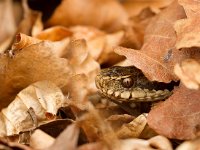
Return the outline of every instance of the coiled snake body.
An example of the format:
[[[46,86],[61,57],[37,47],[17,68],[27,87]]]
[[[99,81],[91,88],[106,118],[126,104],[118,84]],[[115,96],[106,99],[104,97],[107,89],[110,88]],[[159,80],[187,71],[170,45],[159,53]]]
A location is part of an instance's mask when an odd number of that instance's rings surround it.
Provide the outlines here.
[[[173,87],[166,83],[159,82],[153,81],[149,81],[144,75],[141,70],[140,70],[133,66],[124,67],[118,66],[108,68],[100,70],[102,71],[97,75],[95,82],[97,87],[103,95],[111,99],[116,101],[135,102],[147,102],[160,100],[165,99],[171,95],[172,94],[171,89],[172,91]]]

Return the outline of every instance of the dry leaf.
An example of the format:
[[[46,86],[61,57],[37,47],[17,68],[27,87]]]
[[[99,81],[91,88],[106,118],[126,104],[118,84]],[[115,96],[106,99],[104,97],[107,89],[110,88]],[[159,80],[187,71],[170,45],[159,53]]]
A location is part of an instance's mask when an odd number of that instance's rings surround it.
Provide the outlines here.
[[[196,47],[200,47],[200,42],[199,38],[200,30],[199,25],[200,21],[199,16],[200,12],[199,14],[195,15],[192,17],[187,19],[183,19],[176,22],[174,27],[177,33],[177,38],[176,47],[177,49],[186,48]]]
[[[122,6],[117,1],[113,0],[72,0],[74,1],[67,0],[63,0],[59,6],[56,9],[51,17],[47,22],[47,26],[58,25],[68,26],[79,25],[87,25],[92,26],[109,31],[116,31],[123,28],[124,26],[128,24],[128,16],[126,12]],[[83,10],[84,7],[84,12]]]
[[[118,149],[121,150],[131,150],[135,149],[140,150],[150,150],[161,149],[172,150],[172,147],[169,140],[166,138],[162,136],[156,136],[148,140],[136,139],[132,139],[120,140],[118,145]]]
[[[29,46],[33,44],[35,44],[41,42],[41,40],[34,38],[30,36],[25,35],[25,34],[20,33],[18,34],[17,34],[15,39],[15,43],[13,43],[12,48],[12,50],[16,51],[17,50],[21,50],[21,49]]]
[[[180,87],[175,90],[173,95],[170,97],[164,102],[152,109],[147,117],[149,126],[153,129],[159,134],[163,135],[169,138],[185,140],[188,139],[192,139],[196,137],[199,133],[200,119],[199,111],[200,105],[200,94],[199,90],[192,90],[188,89],[182,85]]]
[[[134,1],[130,0],[126,0],[123,2],[122,0],[122,5],[125,7],[128,12],[130,16],[134,16],[138,15],[141,11],[148,7],[153,11],[157,13],[160,12],[161,8],[163,8],[169,5],[173,0],[150,0],[152,1],[146,0],[136,0]]]
[[[60,26],[53,26],[55,27],[48,28],[40,32],[33,37],[35,37],[41,40],[44,40],[57,41],[63,40],[64,38],[72,36],[72,32],[68,29],[64,27]]]
[[[98,63],[92,58],[87,49],[87,46],[85,40],[74,40],[76,41],[71,41],[71,42],[68,49],[67,53],[65,56],[69,61],[69,63],[76,74],[85,74],[88,78],[88,86],[87,84],[88,89],[93,90],[91,91],[96,91],[96,87],[94,81],[96,76],[100,69],[100,67]]]
[[[7,108],[2,109],[0,122],[1,126],[0,131],[0,136],[8,136],[12,135],[17,134],[21,131],[28,130],[26,129],[31,129],[34,125],[33,121],[32,116],[28,114],[28,110],[29,108],[33,108],[35,114],[34,114],[36,118],[39,122],[37,123],[41,124],[44,121],[49,120],[49,115],[55,116],[57,112],[58,108],[59,108],[65,105],[66,101],[62,92],[56,85],[48,81],[42,81],[33,84],[29,86],[17,94],[16,98],[12,101]]]
[[[117,134],[119,138],[138,138],[141,134],[147,124],[147,122],[146,115],[144,114],[142,114],[140,115],[132,121],[130,123],[126,124],[123,125],[121,129],[117,131]]]
[[[179,64],[177,64],[175,65],[174,70],[175,74],[179,77],[185,86],[190,89],[197,89],[195,90],[199,89],[200,79],[200,63],[192,59],[187,59],[185,60]]]
[[[119,58],[120,57],[116,55],[113,50],[113,47],[116,46],[120,45],[124,37],[124,32],[122,31],[115,32],[110,34],[106,34],[106,33],[97,29],[98,28],[83,26],[75,26],[70,28],[70,29],[73,33],[73,37],[71,37],[75,40],[80,39],[85,39],[87,44],[88,50],[92,57],[96,60],[101,64],[106,62],[111,63],[112,63],[111,60],[114,61],[115,57]],[[114,57],[110,56],[113,55]],[[113,63],[114,65],[114,62]]]
[[[50,150],[56,150],[54,149],[64,150],[68,149],[71,150],[75,150],[77,146],[79,134],[79,128],[76,126],[78,125],[74,123],[74,124],[69,125],[56,139],[54,143],[49,147],[45,149]]]
[[[25,145],[15,142],[9,142],[9,141],[4,139],[0,139],[0,146],[2,150],[16,150],[14,149],[21,150],[33,150],[33,149]]]
[[[35,130],[33,134],[31,136],[30,141],[30,145],[32,148],[39,149],[43,149],[49,147],[54,143],[55,139],[44,132],[38,129],[36,130]]]
[[[200,138],[198,138],[190,141],[186,141],[184,142],[175,149],[178,150],[199,150],[200,148]]]
[[[156,17],[152,21],[149,25],[146,32],[145,37],[145,42],[141,50],[137,50],[122,48],[116,48],[115,50],[118,54],[126,56],[130,63],[129,65],[133,65],[142,70],[145,75],[151,80],[154,80],[162,82],[169,82],[172,80],[178,80],[173,71],[173,68],[175,64],[187,58],[200,58],[200,52],[195,50],[196,49],[190,50],[186,49],[182,51],[179,51],[174,48],[176,40],[176,35],[173,26],[174,22],[179,19],[184,18],[185,16],[184,12],[181,6],[180,6],[175,2],[164,10]]]
[[[61,88],[64,87],[68,80],[68,78],[72,73],[71,67],[69,65],[67,60],[63,58],[60,58],[56,57],[52,51],[56,48],[54,47],[53,47],[51,42],[44,42],[36,44],[27,47],[16,53],[16,55],[12,58],[8,56],[4,55],[0,55],[0,94],[1,108],[6,107],[14,98],[19,91],[31,84],[38,81],[43,80],[48,80],[53,82],[58,86]]]
[[[0,40],[0,53],[4,52],[9,45],[12,40],[17,28],[17,27],[14,16],[13,8],[13,4],[12,0],[4,0],[0,2],[0,18],[1,22],[0,27],[0,31],[1,35]]]
[[[84,26],[75,26],[70,28],[70,29],[73,33],[73,40],[84,39],[86,40],[88,48],[88,50],[93,58],[94,58],[96,61],[98,57],[99,57],[103,50],[105,46],[106,38],[106,34],[102,31],[98,30],[97,28]]]
[[[36,24],[41,18],[41,13],[37,11],[31,10],[28,5],[26,0],[24,0],[22,1],[23,11],[24,11],[23,14],[23,18],[19,24],[16,32],[19,33],[23,33],[27,35],[31,35],[34,28],[34,25],[38,25]]]
[[[108,148],[103,144],[101,143],[103,142],[94,142],[86,144],[85,144],[78,147],[78,150],[109,150],[109,148]]]
[[[199,13],[200,2],[195,0],[178,0],[178,3],[183,6],[184,9],[188,18],[193,17],[193,15],[195,15]]]

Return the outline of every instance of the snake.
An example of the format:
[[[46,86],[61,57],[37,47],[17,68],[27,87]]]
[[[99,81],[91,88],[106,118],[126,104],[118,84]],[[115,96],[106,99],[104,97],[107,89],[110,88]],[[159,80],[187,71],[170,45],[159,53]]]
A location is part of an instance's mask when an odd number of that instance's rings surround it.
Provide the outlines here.
[[[172,95],[173,85],[169,83],[160,82],[156,81],[151,81],[144,75],[142,71],[134,66],[113,66],[108,68],[102,69],[95,79],[95,83],[97,88],[100,92],[102,94],[106,97],[112,100],[122,102],[152,102],[165,99]]]

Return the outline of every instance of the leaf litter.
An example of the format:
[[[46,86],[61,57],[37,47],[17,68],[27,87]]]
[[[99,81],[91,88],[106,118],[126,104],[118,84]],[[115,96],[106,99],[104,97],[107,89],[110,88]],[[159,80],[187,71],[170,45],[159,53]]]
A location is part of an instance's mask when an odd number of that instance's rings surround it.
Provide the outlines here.
[[[159,1],[141,1],[96,0],[72,1],[64,0],[54,8],[53,12],[46,21],[41,15],[45,15],[44,8],[40,11],[30,9],[31,5],[24,0],[21,2],[1,1],[0,6],[4,6],[6,11],[1,11],[5,16],[0,15],[1,22],[0,29],[2,35],[0,41],[0,105],[1,111],[0,116],[0,145],[5,149],[81,149],[120,149],[137,149],[142,150],[165,149],[169,150],[174,149],[182,150],[189,149],[198,149],[200,144],[199,140],[200,130],[199,72],[199,60],[200,56],[198,31],[199,13],[200,2],[191,0]],[[94,81],[101,68],[119,64],[132,65],[140,69],[150,81],[156,81],[168,83],[174,81],[181,83],[174,88],[173,93],[167,100],[153,104],[149,113],[137,112],[137,115],[128,114],[117,105],[98,94]],[[141,110],[146,105],[129,104],[132,110],[139,106]],[[13,7],[21,13],[15,16]],[[4,30],[5,26],[9,21],[10,25]],[[35,0],[36,6],[40,3]]]

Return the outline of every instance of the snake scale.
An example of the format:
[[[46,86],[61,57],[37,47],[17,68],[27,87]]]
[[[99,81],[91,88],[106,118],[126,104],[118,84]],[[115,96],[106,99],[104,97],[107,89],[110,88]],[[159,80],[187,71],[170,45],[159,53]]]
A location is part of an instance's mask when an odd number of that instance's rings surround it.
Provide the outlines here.
[[[100,73],[96,76],[95,82],[97,87],[104,96],[109,98],[112,100],[124,102],[148,102],[166,99],[168,97],[172,94],[172,92],[173,86],[168,83],[165,83],[153,81],[149,81],[142,72],[142,71],[133,66],[122,67],[120,66],[113,66],[113,67],[102,69]]]

